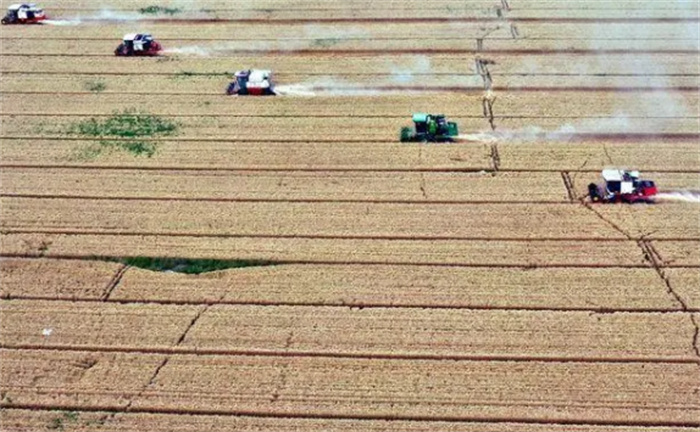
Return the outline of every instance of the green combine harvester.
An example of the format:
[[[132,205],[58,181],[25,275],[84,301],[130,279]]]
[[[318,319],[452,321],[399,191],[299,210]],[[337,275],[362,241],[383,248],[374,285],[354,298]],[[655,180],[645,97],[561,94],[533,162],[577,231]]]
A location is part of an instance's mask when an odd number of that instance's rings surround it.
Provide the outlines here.
[[[434,115],[422,113],[417,113],[413,115],[413,121],[415,125],[415,129],[408,127],[402,127],[400,134],[400,142],[453,142],[455,137],[459,135],[457,123],[451,122],[447,122],[444,115]]]

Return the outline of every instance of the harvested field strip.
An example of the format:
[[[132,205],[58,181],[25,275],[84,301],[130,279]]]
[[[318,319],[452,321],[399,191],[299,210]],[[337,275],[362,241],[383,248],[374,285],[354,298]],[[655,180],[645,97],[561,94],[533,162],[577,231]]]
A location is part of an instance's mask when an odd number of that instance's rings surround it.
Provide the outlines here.
[[[186,249],[188,258],[257,260],[288,264],[398,264],[428,266],[495,268],[509,267],[524,268],[650,268],[635,241],[550,241],[538,239],[516,241],[500,240],[477,240],[471,241],[449,240],[389,240],[317,239],[266,237],[185,236],[180,235],[152,236],[141,234],[65,234],[28,232],[3,234],[3,257],[26,257],[79,258],[95,256],[124,256],[180,257]],[[700,257],[696,253],[666,266],[672,267],[700,267]],[[697,247],[699,242],[654,242],[685,251]]]
[[[286,25],[323,24],[358,23],[375,24],[385,24],[408,23],[412,24],[431,23],[502,23],[503,19],[495,17],[445,17],[441,16],[429,17],[376,17],[358,18],[344,17],[332,18],[254,18],[228,19],[224,18],[180,19],[163,18],[153,19],[139,19],[138,23],[145,24],[209,25],[216,24],[247,24]],[[575,17],[509,17],[508,21],[518,23],[566,23],[570,24],[609,23],[634,24],[648,24],[695,23],[700,22],[700,18],[694,17],[628,17],[629,12],[625,11],[618,18],[604,17],[579,18]],[[111,21],[97,18],[81,20],[87,23]],[[111,23],[119,23],[119,20],[112,20]]]
[[[680,310],[679,305],[668,296],[666,287],[652,267],[636,269],[516,268],[498,267],[496,272],[493,268],[430,266],[298,265],[289,264],[264,267],[242,268],[197,276],[149,271],[131,267],[124,274],[118,286],[109,298],[109,302],[199,305],[205,304],[315,306],[377,307],[518,310],[576,310],[596,312],[617,311],[671,312]],[[0,269],[0,298],[25,299],[102,301],[109,279],[118,272],[123,257],[77,257],[71,260],[43,258],[2,258]],[[676,290],[686,292],[694,289],[693,269],[674,269],[671,278]]]
[[[200,415],[188,414],[188,415],[89,410],[77,409],[73,411],[79,415],[79,424],[92,424],[115,413],[114,419],[109,424],[110,430],[118,432],[130,432],[146,430],[157,432],[171,432],[176,429],[205,431],[220,428],[224,430],[254,430],[258,432],[278,432],[284,429],[312,432],[325,432],[329,431],[348,432],[358,431],[407,432],[443,431],[456,432],[497,432],[526,430],[537,432],[695,432],[696,428],[668,427],[577,425],[518,423],[443,422],[431,421],[320,419]],[[29,430],[39,430],[47,425],[54,424],[64,413],[58,409],[27,407],[27,409],[5,408],[0,411],[0,421],[7,432],[16,432]]]
[[[185,338],[178,338],[197,311],[193,306],[143,304],[89,303],[50,301],[5,300],[0,303],[3,317],[0,345],[4,348],[168,354],[298,356],[342,358],[391,358],[421,360],[436,359],[487,361],[493,359],[510,361],[700,363],[688,342],[693,340],[694,329],[685,313],[659,314],[648,313],[592,315],[588,312],[518,311],[436,309],[428,311],[398,308],[379,308],[361,309],[344,307],[252,306],[216,305],[208,308],[188,331]],[[49,337],[41,333],[47,327],[51,329]],[[618,335],[624,332],[627,338],[620,342]],[[649,336],[648,328],[657,329]]]
[[[697,415],[700,407],[692,396],[699,372],[696,364],[533,362],[493,361],[489,362],[413,361],[386,359],[334,359],[303,357],[273,357],[168,355],[166,364],[154,378],[151,374],[164,359],[163,355],[75,352],[59,352],[48,350],[3,350],[2,390],[12,398],[12,403],[3,402],[3,407],[37,407],[80,406],[93,409],[130,407],[129,411],[146,410],[234,415],[256,414],[289,417],[412,419],[467,421],[511,421],[588,423],[632,425],[675,425],[698,426]],[[33,372],[38,369],[52,371],[37,382]],[[82,366],[90,359],[89,369]]]

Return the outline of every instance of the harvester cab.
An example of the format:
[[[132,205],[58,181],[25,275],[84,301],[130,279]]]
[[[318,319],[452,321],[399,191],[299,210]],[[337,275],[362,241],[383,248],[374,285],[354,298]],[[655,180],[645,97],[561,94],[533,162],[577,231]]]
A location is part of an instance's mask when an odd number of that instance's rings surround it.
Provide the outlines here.
[[[150,34],[144,34],[136,33],[134,34],[129,34],[125,35],[122,42],[115,51],[115,55],[120,56],[152,56],[157,55],[162,50],[162,46],[156,41],[153,38]]]
[[[28,4],[14,4],[9,6],[6,14],[2,19],[2,24],[33,24],[38,23],[46,19],[45,14],[41,8],[32,3]]]
[[[635,171],[615,169],[607,169],[602,172],[604,184],[600,186],[594,183],[589,184],[588,188],[591,201],[595,203],[614,203],[623,202],[627,203],[644,202],[650,202],[652,197],[658,193],[657,187],[653,181],[640,179],[640,175],[639,171]]]
[[[229,95],[256,95],[261,96],[276,95],[274,88],[274,83],[272,77],[272,72],[269,70],[260,70],[253,69],[249,70],[244,70],[235,72],[233,81],[228,85],[226,93]]]
[[[435,115],[420,113],[415,113],[413,119],[415,130],[408,127],[402,127],[400,134],[400,138],[401,142],[453,142],[455,137],[459,134],[457,124],[453,122],[448,122],[443,114]]]

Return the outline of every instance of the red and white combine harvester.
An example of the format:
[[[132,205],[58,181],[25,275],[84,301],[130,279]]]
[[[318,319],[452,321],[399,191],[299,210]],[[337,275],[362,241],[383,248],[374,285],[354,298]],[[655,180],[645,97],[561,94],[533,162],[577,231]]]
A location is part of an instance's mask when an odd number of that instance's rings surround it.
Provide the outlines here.
[[[227,91],[227,95],[254,95],[261,96],[276,95],[274,88],[274,83],[272,77],[272,72],[269,70],[260,70],[253,69],[234,72],[234,81],[229,84]]]
[[[652,180],[641,180],[639,171],[634,171],[615,169],[607,169],[602,171],[602,176],[605,183],[601,185],[593,183],[589,184],[588,189],[591,201],[595,203],[621,203],[652,202],[653,197],[658,193],[657,187]]]
[[[124,37],[122,42],[115,51],[115,56],[157,56],[163,48],[150,34],[126,34]]]
[[[3,25],[8,24],[37,24],[46,19],[44,11],[32,3],[26,4],[14,4],[9,6],[7,13],[2,19],[1,21]]]

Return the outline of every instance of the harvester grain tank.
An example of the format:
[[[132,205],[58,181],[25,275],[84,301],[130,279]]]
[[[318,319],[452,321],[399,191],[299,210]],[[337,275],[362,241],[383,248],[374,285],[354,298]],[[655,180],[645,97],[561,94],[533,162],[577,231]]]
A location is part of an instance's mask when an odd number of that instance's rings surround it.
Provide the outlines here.
[[[453,142],[455,137],[459,135],[457,123],[452,122],[448,122],[443,114],[436,115],[421,113],[417,113],[412,116],[415,128],[403,127],[400,132],[400,138],[401,142]]]
[[[647,202],[651,202],[653,197],[658,193],[657,187],[653,181],[641,179],[639,171],[624,170],[618,169],[606,169],[602,171],[604,183],[600,185],[593,183],[589,184],[588,189],[591,201],[595,203],[617,203],[622,202],[626,203]]]
[[[6,15],[1,19],[2,24],[35,24],[40,23],[46,19],[44,11],[34,3],[22,3],[20,4],[14,4],[9,6]]]
[[[229,95],[252,95],[263,96],[276,95],[272,73],[270,70],[265,70],[249,69],[235,72],[233,81],[228,85],[226,93]]]
[[[139,33],[125,35],[122,42],[115,51],[115,56],[157,56],[162,50],[162,46],[149,34]]]

